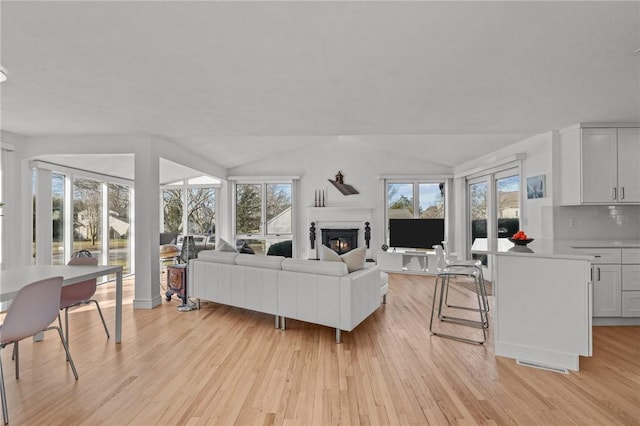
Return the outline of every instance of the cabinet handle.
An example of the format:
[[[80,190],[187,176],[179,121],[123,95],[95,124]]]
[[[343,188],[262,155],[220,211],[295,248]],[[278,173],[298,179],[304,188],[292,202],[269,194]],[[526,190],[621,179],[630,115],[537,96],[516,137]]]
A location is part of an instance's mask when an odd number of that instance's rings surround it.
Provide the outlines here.
[[[617,198],[617,189],[615,186],[613,189],[613,200],[616,200]]]
[[[600,267],[596,267],[597,271],[597,281],[600,281],[601,280]]]
[[[622,187],[620,188],[621,196],[621,200],[624,200],[625,196],[624,187]]]

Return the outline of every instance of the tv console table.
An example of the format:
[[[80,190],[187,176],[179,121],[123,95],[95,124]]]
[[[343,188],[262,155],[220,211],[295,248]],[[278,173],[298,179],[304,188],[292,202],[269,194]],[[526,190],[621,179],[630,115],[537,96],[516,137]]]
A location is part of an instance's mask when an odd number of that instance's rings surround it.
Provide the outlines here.
[[[435,275],[437,273],[436,268],[436,255],[434,250],[422,251],[397,250],[384,252],[380,250],[377,254],[377,262],[378,266],[382,271],[389,272],[415,274]]]

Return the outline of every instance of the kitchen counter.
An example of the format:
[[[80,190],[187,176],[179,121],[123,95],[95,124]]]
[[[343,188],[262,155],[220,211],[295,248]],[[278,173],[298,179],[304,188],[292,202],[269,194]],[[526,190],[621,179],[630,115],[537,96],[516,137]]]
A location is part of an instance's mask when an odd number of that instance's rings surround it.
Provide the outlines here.
[[[472,253],[483,254],[526,256],[573,259],[584,259],[591,260],[594,258],[575,249],[592,248],[640,248],[640,240],[562,240],[536,239],[526,246],[514,246],[506,239],[499,239],[497,250],[486,250],[486,240],[482,239],[476,239],[471,249]]]
[[[476,239],[472,248],[473,253],[494,255],[490,260],[494,272],[495,304],[495,354],[516,359],[519,363],[557,370],[579,370],[579,356],[592,356],[593,281],[591,265],[600,249],[629,249],[636,252],[640,245],[640,240],[553,240],[537,239],[525,246],[515,246],[506,239],[499,239],[497,249],[486,249],[486,240]]]

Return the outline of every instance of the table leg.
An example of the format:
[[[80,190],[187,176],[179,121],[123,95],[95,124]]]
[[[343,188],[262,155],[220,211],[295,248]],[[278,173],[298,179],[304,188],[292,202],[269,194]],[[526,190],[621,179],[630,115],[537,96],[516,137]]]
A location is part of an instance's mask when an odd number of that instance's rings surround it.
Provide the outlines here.
[[[121,343],[122,317],[122,304],[123,292],[122,271],[116,273],[116,303],[115,310],[116,308],[115,328],[116,326],[115,337],[116,343]]]

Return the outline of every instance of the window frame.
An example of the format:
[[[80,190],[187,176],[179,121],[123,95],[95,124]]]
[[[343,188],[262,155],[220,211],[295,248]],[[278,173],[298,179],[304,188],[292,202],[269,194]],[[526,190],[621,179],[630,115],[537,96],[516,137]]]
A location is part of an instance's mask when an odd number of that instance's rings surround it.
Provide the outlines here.
[[[276,242],[283,240],[291,240],[295,245],[296,225],[296,203],[297,181],[300,177],[283,177],[261,178],[260,177],[248,178],[235,177],[230,179],[232,186],[231,194],[232,202],[232,208],[231,233],[233,241],[240,239],[251,240],[263,240],[267,243],[271,241]],[[291,233],[268,233],[267,218],[267,185],[291,185]],[[256,234],[237,234],[237,190],[238,185],[260,185],[261,204],[260,223],[260,233]]]
[[[389,185],[398,184],[411,184],[413,187],[413,218],[420,219],[420,198],[419,196],[421,184],[444,184],[444,193],[443,198],[444,208],[443,217],[445,221],[445,229],[444,240],[446,241],[448,237],[448,227],[450,210],[448,206],[451,200],[450,193],[452,186],[452,176],[425,176],[423,177],[388,177],[383,179],[384,215],[384,242],[388,247],[389,243],[389,200],[388,193]]]

